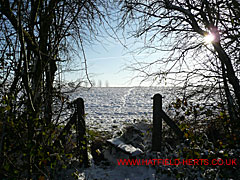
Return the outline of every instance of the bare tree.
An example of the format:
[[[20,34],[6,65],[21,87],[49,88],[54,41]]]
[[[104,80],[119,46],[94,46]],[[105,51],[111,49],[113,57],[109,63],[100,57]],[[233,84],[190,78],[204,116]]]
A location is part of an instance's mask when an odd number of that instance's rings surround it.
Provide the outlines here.
[[[105,82],[105,87],[109,87],[109,83],[107,79]]]
[[[45,147],[49,146],[48,140],[53,138],[52,134],[54,131],[50,130],[50,127],[59,125],[54,123],[60,117],[62,106],[56,106],[62,103],[66,100],[59,94],[60,91],[56,85],[61,83],[57,77],[61,75],[61,67],[73,60],[71,57],[81,56],[81,65],[88,79],[86,57],[84,47],[91,43],[99,33],[99,27],[106,22],[108,5],[107,1],[98,0],[94,1],[87,0],[79,1],[66,0],[62,1],[52,0],[32,1],[28,0],[24,1],[8,0],[0,0],[0,74],[1,78],[0,83],[0,87],[1,107],[5,107],[1,111],[0,119],[2,136],[0,140],[1,169],[10,165],[13,173],[2,172],[7,178],[20,177],[14,174],[20,174],[27,168],[29,179],[32,174],[34,169],[41,169],[38,161],[41,156],[45,156],[46,150],[43,150],[43,155],[36,155],[38,147]],[[16,154],[23,154],[22,150],[26,153],[28,168],[12,164],[11,162],[15,162]],[[15,144],[16,149],[10,149],[11,144]],[[39,128],[43,132],[48,133],[39,133]],[[46,138],[43,134],[47,134]]]
[[[98,87],[102,87],[102,81],[100,80],[98,80]]]
[[[125,30],[131,29],[130,33],[132,37],[142,39],[144,43],[144,47],[140,49],[141,52],[154,53],[159,51],[164,52],[164,56],[152,62],[137,63],[133,63],[132,67],[140,73],[145,79],[153,78],[154,80],[168,76],[171,78],[171,74],[178,74],[174,77],[174,81],[184,80],[185,85],[195,84],[198,86],[207,86],[220,83],[224,88],[225,92],[225,96],[228,100],[229,110],[232,109],[233,114],[231,119],[236,120],[237,113],[235,112],[240,106],[239,62],[240,56],[240,33],[239,8],[240,4],[235,0],[227,1],[203,0],[155,0],[151,1],[143,0],[126,0],[120,2],[120,11],[122,20],[119,26]],[[207,44],[204,40],[208,36],[212,36],[211,44]]]

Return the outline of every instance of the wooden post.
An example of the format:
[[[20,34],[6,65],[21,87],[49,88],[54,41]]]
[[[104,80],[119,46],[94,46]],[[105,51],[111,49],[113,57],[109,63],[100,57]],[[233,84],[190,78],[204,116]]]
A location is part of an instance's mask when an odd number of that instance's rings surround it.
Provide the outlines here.
[[[76,105],[77,119],[76,123],[77,137],[77,144],[79,152],[79,158],[80,166],[84,165],[84,167],[88,167],[89,165],[88,158],[87,147],[86,130],[85,119],[84,102],[82,98],[79,98],[75,100]]]
[[[161,151],[162,135],[162,119],[161,115],[162,107],[162,96],[159,94],[155,94],[153,98],[153,124],[152,141],[152,151]]]

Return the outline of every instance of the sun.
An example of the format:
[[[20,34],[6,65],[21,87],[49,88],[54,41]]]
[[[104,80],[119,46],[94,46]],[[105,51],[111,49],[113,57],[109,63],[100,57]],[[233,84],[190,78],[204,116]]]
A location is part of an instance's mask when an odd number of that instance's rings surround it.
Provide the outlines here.
[[[210,33],[208,33],[204,38],[205,43],[208,44],[212,43],[215,39],[215,38],[214,34]]]

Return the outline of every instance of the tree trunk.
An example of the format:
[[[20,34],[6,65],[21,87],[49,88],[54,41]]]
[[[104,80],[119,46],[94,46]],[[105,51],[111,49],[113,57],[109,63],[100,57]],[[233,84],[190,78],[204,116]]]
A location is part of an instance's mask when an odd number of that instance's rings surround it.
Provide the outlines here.
[[[231,120],[233,125],[237,122],[237,117],[236,112],[234,106],[233,99],[231,95],[229,87],[227,81],[225,66],[222,62],[222,73],[224,85],[224,88],[228,104],[227,104],[230,117]]]
[[[214,48],[218,54],[220,60],[226,67],[227,74],[226,74],[228,79],[230,83],[233,87],[234,91],[237,101],[238,107],[240,107],[240,87],[239,80],[235,74],[235,72],[234,70],[230,59],[224,50],[221,46],[220,43],[213,43]]]

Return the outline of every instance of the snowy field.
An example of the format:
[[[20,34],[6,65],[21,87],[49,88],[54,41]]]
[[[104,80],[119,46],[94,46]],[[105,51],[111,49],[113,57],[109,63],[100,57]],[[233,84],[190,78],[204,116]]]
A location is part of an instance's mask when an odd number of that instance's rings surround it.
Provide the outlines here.
[[[118,129],[124,125],[133,123],[141,120],[145,120],[150,122],[152,119],[152,108],[153,100],[151,99],[156,93],[160,93],[163,97],[163,109],[165,109],[168,104],[176,100],[174,89],[170,88],[148,87],[120,87],[116,88],[110,87],[112,88],[92,88],[88,90],[80,90],[71,95],[71,100],[81,97],[83,98],[85,103],[86,123],[88,127],[97,129],[100,131],[112,131]]]

